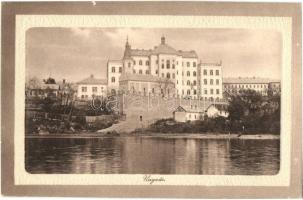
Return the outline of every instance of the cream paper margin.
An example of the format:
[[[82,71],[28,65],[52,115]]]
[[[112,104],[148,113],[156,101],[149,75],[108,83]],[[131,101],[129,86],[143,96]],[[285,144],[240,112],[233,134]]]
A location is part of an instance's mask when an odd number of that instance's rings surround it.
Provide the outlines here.
[[[16,185],[149,185],[149,183],[143,181],[143,175],[117,174],[32,174],[25,171],[25,147],[24,128],[25,106],[25,36],[28,29],[34,27],[102,27],[107,28],[112,27],[127,28],[125,27],[150,28],[232,28],[255,29],[264,29],[275,30],[281,32],[283,40],[282,59],[282,64],[281,129],[280,149],[281,151],[280,171],[277,175],[267,176],[209,175],[160,175],[165,178],[165,182],[155,182],[154,185],[188,185],[221,186],[288,186],[290,182],[290,165],[291,133],[291,87],[291,28],[292,22],[290,17],[239,17],[233,16],[229,17],[225,16],[174,16],[120,15],[101,15],[97,16],[81,15],[16,15],[16,22],[15,87],[15,105],[14,146],[15,150],[14,159],[14,175]],[[160,176],[153,175],[155,178]]]

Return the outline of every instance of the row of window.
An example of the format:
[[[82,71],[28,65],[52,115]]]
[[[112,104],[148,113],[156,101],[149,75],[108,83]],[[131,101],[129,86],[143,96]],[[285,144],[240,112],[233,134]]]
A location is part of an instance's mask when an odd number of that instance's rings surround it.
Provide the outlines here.
[[[169,69],[171,65],[174,69],[175,65],[175,60],[172,60],[172,62],[169,60],[164,61],[162,58],[162,63],[161,65],[163,69],[166,63],[166,67]],[[142,66],[143,64],[143,63],[147,66],[151,65],[150,64],[149,60],[146,60],[145,62],[141,60],[139,60],[138,63],[138,65]],[[192,65],[194,67],[198,66],[197,65],[196,62],[193,62]],[[186,66],[189,67],[190,67],[190,62],[186,62]],[[134,64],[135,66],[137,62],[135,61],[137,60],[134,60]],[[159,64],[158,60],[156,60],[156,64]],[[184,62],[182,62],[182,66],[184,66]],[[178,65],[178,61],[177,60],[176,65]],[[130,68],[130,63],[129,66]]]
[[[218,96],[220,93],[220,89],[215,89],[217,90],[211,89],[209,90],[209,94],[213,95],[214,93],[215,92]],[[190,94],[195,95],[197,94],[197,92],[196,90],[193,90],[192,93],[190,89],[189,88],[186,92],[187,95],[192,95]],[[208,94],[208,90],[206,88],[204,91],[205,96],[206,95]],[[183,89],[182,91],[182,95],[184,95],[185,94]]]
[[[215,79],[210,79],[209,82],[210,85],[214,85],[214,80]],[[208,83],[207,79],[204,79],[204,85],[207,85]],[[216,85],[219,85],[219,81],[220,83],[219,79],[216,79],[215,82],[216,80]],[[187,85],[191,85],[190,81],[188,80],[186,84]],[[194,79],[193,83],[194,87],[196,85],[196,81]],[[182,85],[184,85],[184,81],[182,81]],[[200,81],[197,82],[200,84]],[[178,85],[178,81],[177,79],[177,83]]]
[[[138,72],[140,73],[138,74],[143,74],[143,70],[140,69]],[[149,75],[147,74],[149,74],[149,70],[145,70],[145,74]],[[136,74],[136,70],[134,68],[133,73]]]
[[[215,79],[210,79],[209,82],[210,85],[214,85],[214,80]],[[203,80],[205,86],[206,85],[208,84],[208,80],[206,79]],[[216,79],[215,82],[216,80],[216,85],[219,85],[219,81],[220,83],[219,79]]]
[[[112,71],[111,69],[112,73],[114,73],[116,72],[116,68],[114,67],[112,67]],[[117,72],[122,73],[122,67],[119,67],[119,71]]]
[[[248,84],[250,85],[246,84],[235,84],[237,85],[229,84],[225,84],[224,87],[227,88],[267,88],[267,85],[265,84]]]
[[[88,90],[88,88],[87,87],[83,87],[81,88],[82,92],[87,92]],[[98,92],[98,87],[92,87],[91,90],[92,88],[92,92]],[[103,92],[104,87],[99,88],[102,89],[99,91]]]
[[[203,70],[203,75],[208,75],[208,70],[206,69]],[[214,70],[209,70],[209,75],[214,75]],[[220,75],[220,74],[219,70],[215,70],[215,75]]]
[[[147,59],[145,62],[146,67],[147,66],[149,66],[149,61]],[[141,60],[139,60],[138,64],[141,65],[143,65],[143,61]],[[136,61],[134,59],[134,65],[136,65]],[[130,66],[130,65],[129,64],[129,66]]]
[[[88,97],[88,95],[81,95],[82,100],[83,99],[87,99]],[[94,97],[100,98],[102,96],[96,96]]]
[[[214,90],[218,96],[219,93],[220,95],[220,90],[219,89],[213,90],[215,89],[209,89],[209,94],[212,94],[210,95],[214,94]],[[204,94],[207,95],[208,94],[208,90],[206,89],[204,89]]]

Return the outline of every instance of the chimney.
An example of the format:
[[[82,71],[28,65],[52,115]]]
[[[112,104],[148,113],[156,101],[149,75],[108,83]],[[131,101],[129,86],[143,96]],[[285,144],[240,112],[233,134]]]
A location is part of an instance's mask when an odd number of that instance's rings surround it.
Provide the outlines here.
[[[161,44],[164,45],[165,43],[165,37],[163,35],[161,38]]]

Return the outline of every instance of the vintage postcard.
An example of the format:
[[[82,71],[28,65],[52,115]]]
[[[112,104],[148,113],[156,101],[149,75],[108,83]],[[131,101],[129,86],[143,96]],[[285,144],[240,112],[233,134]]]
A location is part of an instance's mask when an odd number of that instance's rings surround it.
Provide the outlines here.
[[[154,197],[256,197],[297,197],[301,195],[300,150],[301,66],[301,15],[300,4],[246,4],[186,2],[158,2],[70,3],[2,3],[4,25],[13,29],[2,29],[4,36],[12,41],[11,45],[4,41],[4,53],[9,54],[2,66],[2,96],[3,142],[10,139],[10,144],[3,147],[4,154],[2,158],[2,175],[10,167],[9,187],[4,185],[7,178],[4,174],[1,184],[5,195]],[[254,8],[250,15],[243,15],[248,8]],[[38,8],[50,8],[45,14]],[[257,12],[259,7],[265,8],[263,13]],[[134,5],[138,6],[135,10],[131,9]],[[227,7],[223,13],[221,7]],[[14,24],[10,20],[14,15]],[[12,165],[6,163],[9,158]],[[52,188],[52,195],[47,188]],[[10,30],[14,37],[9,36]]]

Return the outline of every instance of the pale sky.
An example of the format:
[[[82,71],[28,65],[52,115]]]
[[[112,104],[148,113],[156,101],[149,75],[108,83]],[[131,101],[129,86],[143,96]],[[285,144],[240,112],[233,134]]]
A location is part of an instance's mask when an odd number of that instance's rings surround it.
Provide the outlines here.
[[[281,58],[282,40],[280,32],[268,30],[228,29],[165,29],[111,28],[32,28],[26,32],[26,79],[35,76],[41,79],[45,79],[50,76],[59,81],[65,78],[67,81],[76,82],[88,77],[90,74],[94,74],[96,78],[106,78],[106,66],[107,60],[118,60],[122,58],[127,35],[132,48],[145,49],[151,49],[160,43],[160,39],[163,34],[166,38],[166,43],[177,50],[195,50],[199,58],[202,62],[218,62],[222,59],[223,67],[223,77],[258,77],[280,79],[281,73]]]

